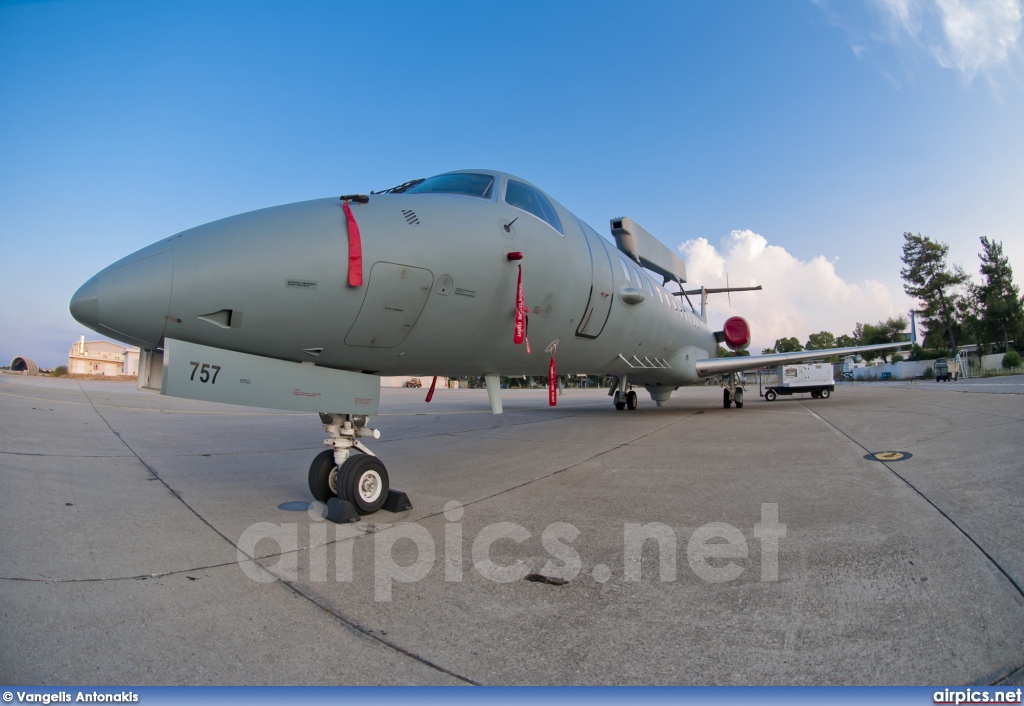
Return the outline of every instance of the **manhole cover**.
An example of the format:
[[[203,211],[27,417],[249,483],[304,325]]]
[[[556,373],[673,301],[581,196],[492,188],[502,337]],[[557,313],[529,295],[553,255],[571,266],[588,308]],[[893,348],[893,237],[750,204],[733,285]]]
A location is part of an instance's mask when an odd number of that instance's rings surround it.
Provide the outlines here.
[[[885,462],[893,462],[905,460],[911,458],[912,454],[908,452],[898,451],[881,451],[867,454],[863,457],[867,460],[875,460]]]
[[[278,508],[285,511],[290,511],[299,512],[308,511],[310,507],[310,503],[301,501],[289,501],[279,504]]]

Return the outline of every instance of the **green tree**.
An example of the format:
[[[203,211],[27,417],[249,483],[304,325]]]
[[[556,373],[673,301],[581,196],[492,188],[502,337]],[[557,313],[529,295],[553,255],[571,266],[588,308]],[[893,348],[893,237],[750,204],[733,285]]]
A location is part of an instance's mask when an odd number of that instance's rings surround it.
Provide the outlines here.
[[[960,265],[947,266],[948,244],[938,242],[920,234],[905,232],[902,256],[904,266],[901,270],[905,292],[920,302],[921,320],[930,333],[944,330],[954,352],[957,348],[956,337],[958,324],[957,315],[959,301],[962,296],[961,289],[968,281],[968,277]]]
[[[855,326],[852,337],[855,341],[856,346],[870,345],[879,341],[877,340],[880,336],[876,327],[870,324],[862,323],[858,322]],[[865,351],[860,354],[868,363],[881,355],[875,351]]]
[[[747,356],[751,355],[749,351],[745,349],[743,349],[736,351],[729,350],[722,346],[719,346],[718,351],[718,357],[726,357]],[[768,352],[774,352],[773,350]]]
[[[822,350],[837,347],[837,341],[835,336],[831,333],[827,331],[820,331],[822,332],[810,334],[804,348],[808,350]]]
[[[981,262],[980,270],[983,280],[982,284],[973,288],[972,292],[977,304],[981,330],[989,342],[1002,337],[1006,351],[1010,350],[1008,342],[1012,339],[1019,343],[1021,334],[1024,330],[1024,309],[1018,287],[1014,284],[1012,269],[1000,243],[983,236],[980,240],[983,249],[979,255]]]
[[[805,350],[825,350],[837,347],[837,339],[831,332],[825,331],[810,334],[805,345]],[[835,363],[839,362],[838,356],[831,356],[823,359],[824,361]]]
[[[871,345],[901,341],[905,339],[904,333],[909,325],[905,317],[891,317],[875,324],[857,323],[853,332],[854,345]],[[861,354],[868,361],[885,354],[877,351],[867,351]]]
[[[908,320],[902,316],[890,317],[883,321],[878,322],[875,326],[877,339],[873,342],[881,343],[894,342],[901,342],[907,340]]]
[[[970,284],[966,295],[960,301],[958,309],[958,317],[960,321],[960,326],[964,341],[969,339],[974,343],[979,355],[984,354],[984,344],[992,340],[986,331],[981,301],[984,297],[979,293],[980,287]]]
[[[836,338],[836,346],[841,348],[852,347],[858,345],[856,340],[854,337],[847,334],[842,334]]]
[[[773,351],[779,353],[796,352],[803,351],[804,347],[800,343],[795,337],[791,337],[787,338],[781,338],[776,340]]]

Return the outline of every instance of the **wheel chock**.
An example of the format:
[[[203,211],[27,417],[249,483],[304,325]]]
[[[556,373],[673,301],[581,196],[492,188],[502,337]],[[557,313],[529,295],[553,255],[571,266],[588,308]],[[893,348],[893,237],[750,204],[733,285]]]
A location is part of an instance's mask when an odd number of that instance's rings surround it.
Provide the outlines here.
[[[338,524],[358,522],[360,517],[354,504],[335,496],[330,498],[326,505],[326,509],[325,518],[332,522]]]
[[[389,489],[388,494],[382,508],[390,512],[395,513],[401,512],[412,509],[412,504],[405,492],[392,489]]]

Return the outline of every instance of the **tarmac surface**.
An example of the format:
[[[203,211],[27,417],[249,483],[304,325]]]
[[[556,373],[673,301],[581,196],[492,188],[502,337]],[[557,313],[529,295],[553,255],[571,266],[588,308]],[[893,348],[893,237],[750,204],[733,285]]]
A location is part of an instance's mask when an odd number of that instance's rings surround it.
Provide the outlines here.
[[[439,390],[428,406],[422,390],[384,389],[373,450],[388,465],[392,486],[408,493],[415,508],[398,514],[381,511],[353,525],[333,525],[308,510],[307,468],[325,438],[317,416],[207,404],[137,392],[131,383],[0,376],[0,682],[7,684],[1023,684],[1024,675],[1024,381],[1019,377],[945,383],[840,384],[828,401],[799,396],[767,402],[749,391],[744,409],[722,409],[719,387],[685,388],[660,409],[641,390],[639,410],[616,412],[603,390],[567,390],[552,409],[543,390],[506,392],[503,416],[490,415],[484,390]]]

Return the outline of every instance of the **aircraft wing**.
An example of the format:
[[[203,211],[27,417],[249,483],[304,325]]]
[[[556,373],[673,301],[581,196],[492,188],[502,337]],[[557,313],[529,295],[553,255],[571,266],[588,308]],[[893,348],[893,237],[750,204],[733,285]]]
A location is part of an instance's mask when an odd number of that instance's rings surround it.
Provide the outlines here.
[[[910,346],[911,342],[900,342],[840,348],[801,351],[797,352],[746,356],[725,357],[696,360],[696,370],[699,377],[704,377],[748,370],[757,368],[812,360],[835,356],[843,356],[870,351]]]

